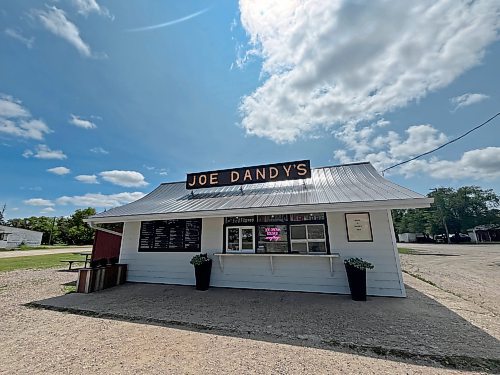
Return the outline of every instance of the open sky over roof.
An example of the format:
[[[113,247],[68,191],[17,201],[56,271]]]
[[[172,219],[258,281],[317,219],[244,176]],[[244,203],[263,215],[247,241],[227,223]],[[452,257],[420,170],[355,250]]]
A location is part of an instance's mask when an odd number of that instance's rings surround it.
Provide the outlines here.
[[[0,163],[1,169],[0,204],[7,203],[7,218],[37,215],[66,215],[78,208],[91,206],[101,210],[133,201],[163,182],[184,180],[188,172],[306,159],[310,159],[313,167],[368,160],[379,170],[445,143],[500,111],[500,42],[500,4],[497,0],[397,2],[373,1],[169,1],[107,1],[103,0],[39,1],[6,1],[0,3]],[[390,171],[385,177],[425,195],[433,187],[473,184],[500,191],[500,117],[462,140],[426,157]]]

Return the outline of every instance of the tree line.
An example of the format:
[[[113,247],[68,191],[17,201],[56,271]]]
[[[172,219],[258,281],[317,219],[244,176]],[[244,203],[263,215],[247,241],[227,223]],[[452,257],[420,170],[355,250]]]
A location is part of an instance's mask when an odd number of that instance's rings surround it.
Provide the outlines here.
[[[96,214],[96,210],[90,207],[85,209],[78,209],[71,215],[67,217],[52,217],[42,216],[38,217],[18,218],[5,220],[2,211],[0,215],[0,224],[20,228],[43,232],[42,240],[42,244],[55,244],[78,245],[85,245],[93,243],[94,231],[89,225],[83,222],[83,219]]]
[[[426,196],[434,198],[434,202],[430,208],[420,209],[392,210],[395,233],[404,233],[408,232],[429,234],[430,235],[464,233],[469,229],[479,225],[494,224],[500,224],[500,210],[498,209],[500,201],[500,197],[491,189],[482,189],[477,186],[466,186],[456,189],[445,187],[434,189]]]

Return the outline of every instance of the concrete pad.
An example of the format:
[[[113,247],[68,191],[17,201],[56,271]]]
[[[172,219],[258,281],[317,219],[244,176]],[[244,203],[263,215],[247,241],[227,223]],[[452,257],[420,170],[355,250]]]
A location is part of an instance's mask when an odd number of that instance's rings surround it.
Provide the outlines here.
[[[40,307],[106,318],[156,324],[199,331],[211,331],[224,335],[283,342],[289,341],[299,345],[325,347],[342,347],[358,350],[368,350],[378,354],[387,354],[410,358],[414,357],[425,358],[435,361],[465,362],[474,367],[473,363],[488,362],[487,368],[500,370],[500,342],[496,339],[435,300],[407,285],[407,299],[372,297],[366,302],[354,302],[347,296],[338,296],[325,294],[212,288],[205,292],[196,291],[193,287],[155,284],[129,283],[122,286],[91,294],[70,294],[38,301],[29,305]]]

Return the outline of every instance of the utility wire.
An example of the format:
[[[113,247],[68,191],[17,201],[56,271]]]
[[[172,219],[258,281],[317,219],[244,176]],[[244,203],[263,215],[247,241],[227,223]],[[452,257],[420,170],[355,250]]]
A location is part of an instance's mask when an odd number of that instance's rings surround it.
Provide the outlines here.
[[[404,161],[391,166],[381,171],[383,175],[383,173],[391,169],[396,167],[407,163],[417,159],[423,156],[429,155],[430,154],[445,147],[446,146],[459,140],[464,137],[483,126],[487,124],[500,115],[500,111],[493,116],[484,122],[471,129],[465,133],[456,138],[453,139],[434,149],[416,156],[414,157]]]

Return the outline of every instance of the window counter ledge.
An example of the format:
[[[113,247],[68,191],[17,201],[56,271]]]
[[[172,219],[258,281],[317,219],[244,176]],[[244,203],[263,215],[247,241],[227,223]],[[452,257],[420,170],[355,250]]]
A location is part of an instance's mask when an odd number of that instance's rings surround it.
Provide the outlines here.
[[[341,257],[339,253],[325,254],[302,254],[280,253],[219,253],[214,253],[213,255],[218,257],[218,261],[221,272],[224,272],[224,258],[236,256],[237,257],[268,257],[270,263],[271,271],[274,275],[274,270],[273,257],[316,257],[325,258],[329,259],[330,265],[330,271],[332,275],[334,271],[333,268],[333,259]]]

